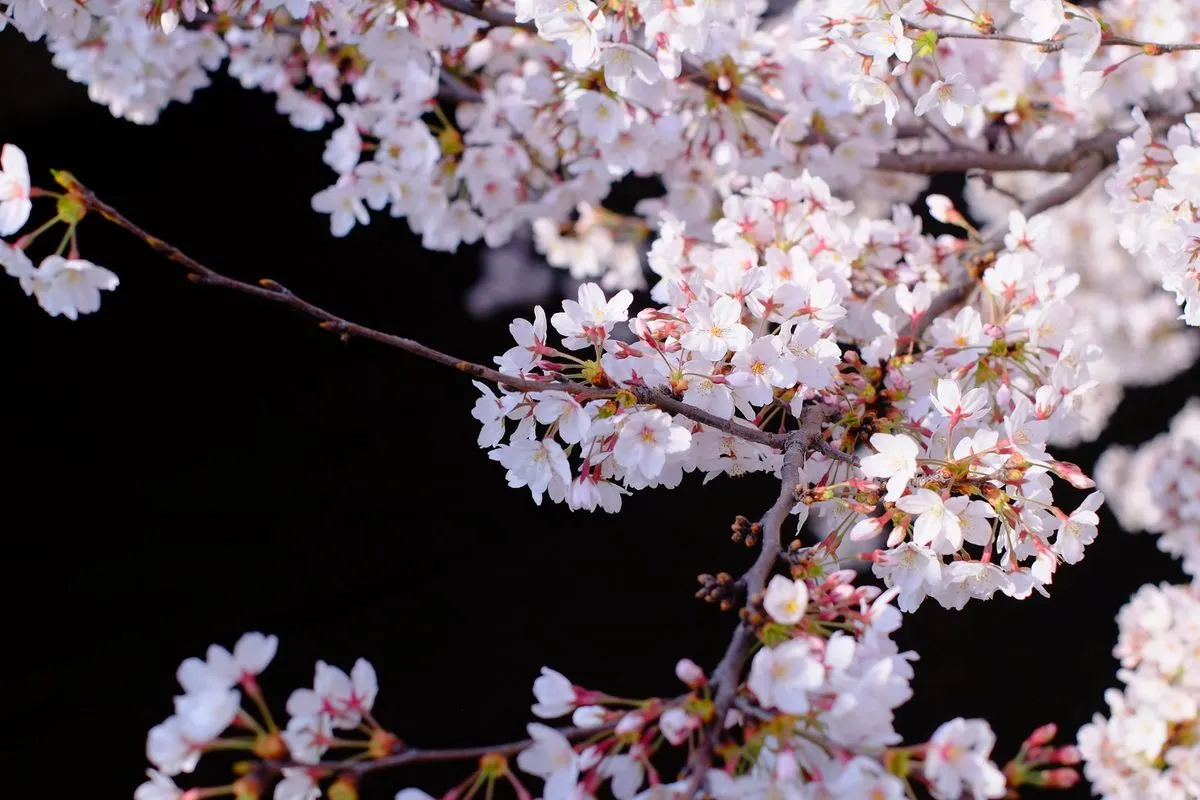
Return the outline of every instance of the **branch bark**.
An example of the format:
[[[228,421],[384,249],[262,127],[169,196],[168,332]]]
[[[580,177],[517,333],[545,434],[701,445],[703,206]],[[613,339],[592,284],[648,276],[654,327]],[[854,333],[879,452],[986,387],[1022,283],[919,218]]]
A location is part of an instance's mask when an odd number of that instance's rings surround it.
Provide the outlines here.
[[[280,774],[282,770],[291,768],[317,770],[331,774],[350,774],[356,777],[382,770],[416,764],[472,760],[491,755],[508,757],[523,751],[534,743],[533,739],[528,738],[505,743],[463,748],[427,749],[404,747],[394,754],[371,760],[326,761],[307,764],[299,762],[275,760],[265,761],[259,777],[269,780]],[[595,727],[587,728],[573,726],[557,729],[566,739],[573,740],[610,732],[616,727],[616,721]]]
[[[776,500],[761,519],[761,549],[753,564],[739,579],[746,592],[745,611],[754,611],[783,547],[781,531],[794,503],[801,468],[809,451],[820,450],[819,443],[823,442],[823,426],[833,412],[832,407],[814,405],[802,412],[799,429],[786,435],[783,464],[780,473],[780,489]],[[701,742],[688,761],[689,784],[684,796],[695,797],[704,783],[723,730],[726,716],[738,696],[744,663],[757,638],[754,626],[744,617],[736,628],[721,660],[710,674],[710,685],[713,690],[713,715],[703,732]]]

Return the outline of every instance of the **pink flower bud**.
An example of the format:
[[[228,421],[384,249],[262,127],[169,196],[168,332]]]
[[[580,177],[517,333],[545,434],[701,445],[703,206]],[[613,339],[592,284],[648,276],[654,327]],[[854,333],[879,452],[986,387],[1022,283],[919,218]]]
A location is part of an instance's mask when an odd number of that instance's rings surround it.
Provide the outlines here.
[[[614,731],[618,736],[622,736],[634,733],[641,729],[645,722],[643,716],[637,712],[631,712],[624,715],[617,724]]]
[[[1050,788],[1064,789],[1073,787],[1079,782],[1080,776],[1076,770],[1068,767],[1064,767],[1046,771],[1042,773],[1044,780],[1043,786]]]
[[[1068,766],[1072,766],[1081,763],[1082,759],[1082,755],[1078,748],[1074,745],[1068,745],[1056,749],[1051,759],[1054,762]]]
[[[675,673],[679,680],[690,688],[695,689],[706,685],[707,681],[703,669],[690,659],[684,658],[678,661],[675,668]]]
[[[1083,473],[1080,467],[1070,462],[1054,461],[1051,465],[1056,474],[1057,474],[1069,483],[1076,488],[1084,489],[1093,488],[1096,482]]]

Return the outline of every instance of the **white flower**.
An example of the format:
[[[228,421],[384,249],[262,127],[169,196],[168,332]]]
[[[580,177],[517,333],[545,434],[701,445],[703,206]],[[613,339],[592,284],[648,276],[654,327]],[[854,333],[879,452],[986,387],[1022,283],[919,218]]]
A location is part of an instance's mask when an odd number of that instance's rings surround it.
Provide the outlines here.
[[[955,380],[938,379],[935,393],[931,398],[932,404],[941,414],[949,419],[951,425],[956,425],[961,421],[974,421],[981,417],[988,404],[987,392],[982,388],[975,388],[962,395],[958,384]]]
[[[966,793],[976,798],[997,798],[1005,796],[1006,782],[1002,772],[988,759],[996,739],[986,721],[957,718],[939,726],[929,742],[924,769],[926,777],[930,780],[934,796],[940,798],[957,798]]]
[[[633,413],[627,417],[622,426],[614,450],[615,462],[626,469],[637,469],[648,478],[654,478],[662,472],[667,455],[686,451],[691,443],[690,430],[674,425],[671,416],[659,410],[647,410]]]
[[[472,381],[481,394],[471,412],[471,416],[478,420],[482,426],[476,442],[481,447],[491,447],[497,445],[504,437],[506,416],[520,400],[520,395],[502,395],[498,398],[489,386],[478,381]]]
[[[774,575],[768,585],[764,597],[764,609],[778,622],[788,625],[795,624],[802,619],[807,609],[808,599],[807,584],[802,580],[793,580],[781,575]]]
[[[54,255],[45,258],[33,275],[21,282],[27,294],[34,293],[40,306],[51,316],[62,315],[74,321],[81,314],[93,313],[99,309],[101,302],[101,290],[113,290],[120,284],[117,275],[84,259],[68,259]]]
[[[891,125],[899,109],[899,98],[889,84],[878,78],[865,74],[857,74],[850,86],[849,92],[853,101],[865,107],[883,104],[886,122]]]
[[[897,604],[902,611],[911,612],[917,609],[931,590],[940,587],[942,581],[943,563],[939,557],[928,548],[910,541],[883,552],[882,558],[873,565],[873,572],[884,579],[887,586],[899,589]]]
[[[824,680],[825,669],[822,663],[813,656],[811,647],[806,639],[799,638],[788,641],[774,648],[763,648],[754,656],[747,685],[764,708],[777,708],[787,714],[805,714],[809,708],[809,692],[820,687]]]
[[[228,689],[240,683],[251,681],[267,667],[275,655],[278,643],[277,637],[254,632],[244,634],[236,644],[232,654],[224,648],[214,644],[208,649],[206,662],[196,658],[189,658],[182,663],[177,672],[177,679],[186,692],[191,693],[211,689]]]
[[[552,481],[557,481],[564,490],[572,482],[569,462],[561,446],[552,439],[541,440],[530,438],[518,440],[509,445],[502,445],[489,452],[489,457],[499,462],[507,468],[506,478],[511,488],[528,487],[536,504],[540,505],[543,495],[549,488]]]
[[[968,84],[964,73],[958,71],[946,79],[935,81],[925,95],[920,98],[915,105],[914,112],[917,116],[922,116],[937,106],[948,125],[957,126],[962,122],[966,106],[976,105],[977,99],[976,91]]]
[[[422,790],[414,788],[406,788],[397,793],[394,800],[435,800],[432,796]]]
[[[31,197],[31,188],[27,160],[22,150],[11,144],[5,144],[0,151],[0,236],[12,235],[22,228],[28,220],[32,206]]]
[[[579,771],[579,758],[568,740],[557,730],[538,723],[531,723],[526,727],[533,743],[517,755],[516,762],[518,767],[524,771],[545,780],[543,795],[544,800],[565,800],[578,781]]]
[[[690,303],[685,314],[691,329],[680,338],[680,345],[710,361],[721,361],[730,350],[736,352],[748,346],[753,338],[750,329],[741,324],[742,303],[726,295],[722,295],[710,305],[699,301]]]
[[[737,389],[736,395],[753,405],[761,406],[771,402],[774,388],[786,388],[795,384],[798,376],[795,364],[792,360],[784,360],[780,351],[778,337],[760,338],[747,348],[736,353],[732,360],[735,370],[728,378],[729,383]]]
[[[858,48],[864,53],[878,59],[885,60],[894,54],[903,63],[911,60],[913,53],[913,42],[905,36],[903,22],[899,14],[892,14],[887,22],[873,21],[867,23],[863,34],[858,40]]]
[[[537,700],[531,710],[536,716],[546,719],[562,717],[575,708],[577,702],[574,687],[566,677],[556,671],[543,666],[540,677],[534,680],[533,691]]]
[[[894,501],[902,495],[909,481],[914,475],[917,469],[916,457],[919,449],[917,443],[907,436],[878,433],[871,436],[870,443],[878,452],[861,460],[861,468],[864,474],[870,477],[887,478],[887,491],[883,499],[887,501]]]
[[[673,707],[664,711],[660,718],[660,728],[665,738],[674,746],[679,746],[686,740],[691,731],[696,730],[700,725],[700,719],[678,707]]]
[[[241,696],[238,691],[231,689],[208,689],[198,692],[175,697],[175,708],[181,734],[191,743],[200,744],[208,742],[216,738],[231,725],[240,710]]]
[[[550,4],[550,13],[539,14],[535,19],[539,35],[549,41],[564,41],[570,47],[572,65],[581,70],[591,67],[595,62],[599,53],[599,32],[607,28],[607,17],[589,0],[564,0]]]
[[[23,250],[11,246],[0,239],[0,265],[10,277],[21,279],[23,286],[32,286],[32,278],[36,275],[37,269]]]
[[[602,144],[612,144],[625,126],[625,113],[619,103],[609,96],[593,91],[586,91],[576,101],[579,131],[584,135],[594,138]]]
[[[315,194],[311,200],[311,207],[316,212],[330,214],[331,233],[338,238],[348,234],[355,224],[367,225],[371,218],[361,198],[353,177],[344,175],[337,183]]]
[[[970,501],[968,497],[959,495],[944,501],[939,494],[921,487],[912,494],[899,498],[895,506],[906,513],[918,515],[913,531],[913,540],[916,544],[928,547],[938,554],[947,555],[956,552],[962,547],[963,539],[962,521],[959,516]]]
[[[603,65],[605,82],[610,89],[620,95],[625,95],[634,76],[646,84],[655,84],[663,78],[656,61],[644,51],[637,47],[624,43],[611,43],[605,46],[600,57]]]
[[[1066,518],[1058,521],[1058,531],[1054,546],[1055,550],[1065,563],[1074,564],[1082,560],[1085,546],[1090,544],[1095,540],[1099,518],[1096,511],[1104,501],[1104,495],[1099,492],[1093,492]]]
[[[535,420],[546,425],[557,423],[557,434],[567,444],[580,443],[587,435],[592,421],[587,412],[573,397],[562,391],[540,392],[533,397],[538,401],[534,411]]]
[[[183,793],[176,785],[172,779],[153,769],[149,769],[146,773],[150,780],[142,784],[135,790],[134,800],[180,800]]]
[[[578,349],[603,340],[617,322],[625,321],[628,317],[628,308],[634,296],[627,290],[620,291],[610,299],[606,299],[601,288],[596,283],[586,283],[578,289],[578,301],[563,300],[563,311],[552,315],[550,322],[563,338],[563,345],[569,349]]]
[[[370,710],[378,690],[376,674],[370,663],[358,658],[350,676],[338,668],[321,661],[317,661],[313,689],[298,689],[291,694],[287,702],[287,712],[294,718],[309,719],[326,718],[331,727],[344,729],[357,727],[361,719],[362,712]]]
[[[201,756],[203,742],[193,743],[184,736],[181,719],[173,716],[151,729],[147,738],[146,751],[147,759],[164,774],[173,776],[181,773],[189,773],[194,770]]]
[[[276,784],[274,792],[274,800],[319,800],[321,793],[320,787],[308,770],[293,768],[282,769],[282,780]]]
[[[1022,23],[1030,40],[1040,42],[1051,39],[1065,20],[1063,0],[1011,0],[1012,11],[1020,15]]]
[[[313,716],[292,716],[282,734],[283,739],[292,758],[297,762],[309,764],[317,763],[328,749],[332,736],[332,727],[329,715],[319,713]]]
[[[645,768],[642,761],[645,757],[640,746],[636,746],[627,754],[620,754],[606,758],[598,765],[597,772],[600,776],[611,779],[610,787],[615,800],[631,800],[637,793],[645,779]]]

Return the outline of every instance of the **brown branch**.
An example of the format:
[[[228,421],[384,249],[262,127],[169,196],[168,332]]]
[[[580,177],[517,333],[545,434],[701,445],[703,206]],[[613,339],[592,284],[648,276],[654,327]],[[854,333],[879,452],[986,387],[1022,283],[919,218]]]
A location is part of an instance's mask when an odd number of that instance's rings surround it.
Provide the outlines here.
[[[99,198],[70,174],[59,171],[54,173],[56,181],[83,205],[140,239],[170,260],[183,266],[194,283],[222,288],[288,307],[318,321],[322,329],[338,334],[344,339],[355,337],[386,345],[451,368],[470,376],[523,392],[563,391],[579,399],[597,399],[612,398],[621,390],[632,392],[640,401],[749,441],[775,448],[783,448],[789,434],[774,434],[740,423],[735,419],[724,419],[664,394],[641,387],[597,387],[570,381],[539,380],[508,375],[492,368],[452,356],[410,339],[351,322],[300,297],[276,281],[265,278],[254,284],[230,278],[204,265],[172,245],[150,234]]]
[[[259,774],[260,778],[267,781],[277,776],[285,769],[297,769],[316,770],[330,774],[349,774],[358,777],[372,772],[416,764],[461,761],[479,759],[492,755],[507,757],[523,751],[534,743],[533,739],[527,738],[500,744],[461,748],[426,749],[403,746],[394,754],[371,760],[326,761],[311,763],[277,760],[263,761]],[[574,726],[557,729],[568,741],[610,732],[615,728],[617,720],[596,727],[586,728]]]
[[[802,412],[799,429],[786,435],[783,463],[780,474],[780,490],[775,502],[761,519],[761,549],[755,561],[738,581],[746,592],[745,614],[736,628],[722,658],[711,674],[710,685],[714,691],[712,716],[702,734],[700,743],[688,761],[689,784],[683,796],[694,797],[705,780],[725,724],[725,718],[738,695],[744,662],[757,638],[756,632],[748,617],[754,611],[782,549],[782,526],[794,504],[800,471],[807,454],[823,441],[823,425],[833,411],[832,407],[815,405]]]
[[[477,19],[497,27],[512,27],[536,33],[536,27],[532,22],[518,23],[514,15],[490,7],[481,2],[473,2],[473,0],[434,0],[435,4],[469,17]]]

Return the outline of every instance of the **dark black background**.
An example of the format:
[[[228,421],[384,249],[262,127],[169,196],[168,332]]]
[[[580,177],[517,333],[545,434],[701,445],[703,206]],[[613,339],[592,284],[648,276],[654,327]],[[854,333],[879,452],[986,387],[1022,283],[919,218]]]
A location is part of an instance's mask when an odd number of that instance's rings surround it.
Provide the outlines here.
[[[426,747],[483,743],[521,736],[538,668],[547,663],[582,684],[634,697],[677,692],[672,665],[682,655],[711,666],[722,652],[734,619],[692,598],[696,573],[743,568],[753,555],[726,537],[734,514],[757,517],[774,492],[766,479],[728,480],[636,494],[619,516],[572,514],[557,506],[534,507],[526,490],[508,490],[500,467],[475,446],[474,390],[460,375],[369,343],[344,344],[293,313],[188,283],[179,268],[97,218],[81,226],[82,255],[119,273],[121,288],[104,296],[101,312],[74,322],[48,318],[11,280],[0,287],[5,425],[0,431],[6,523],[5,642],[0,761],[6,792],[72,790],[103,798],[129,797],[142,777],[145,732],[170,713],[176,665],[216,641],[230,647],[246,629],[277,633],[281,650],[262,682],[280,710],[289,690],[309,683],[316,658],[349,668],[358,655],[372,660],[381,678],[378,718],[405,739]],[[404,224],[384,217],[338,241],[308,205],[333,176],[320,160],[325,136],[292,130],[266,97],[223,79],[149,128],[115,120],[50,65],[46,51],[9,31],[0,36],[0,140],[18,143],[29,157],[35,185],[49,186],[49,168],[66,168],[132,219],[204,262],[243,280],[269,276],[342,315],[481,362],[506,348],[509,314],[481,323],[463,312],[463,294],[479,274],[474,250],[454,256],[424,252]],[[952,613],[929,603],[907,620],[899,639],[919,652],[914,701],[899,714],[900,731],[916,742],[953,715],[987,717],[1001,737],[995,755],[1002,764],[1032,727],[1056,719],[1070,740],[1115,683],[1115,612],[1139,585],[1182,575],[1150,537],[1125,535],[1105,513],[1101,535],[1081,565],[1060,569],[1051,600],[997,600]],[[1130,393],[1103,441],[1065,456],[1089,467],[1107,442],[1136,443],[1163,429],[1200,380],[1195,369],[1166,387]],[[364,797],[383,798],[414,781],[436,794],[466,773],[453,770],[372,778]],[[42,200],[33,221],[51,213]]]

